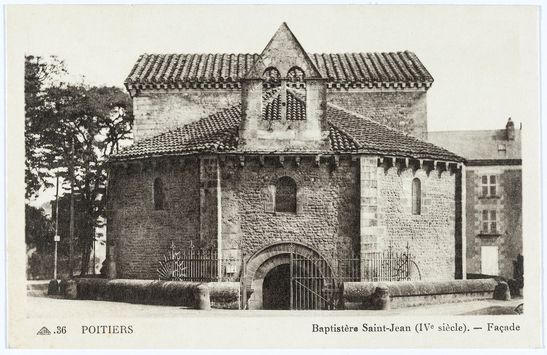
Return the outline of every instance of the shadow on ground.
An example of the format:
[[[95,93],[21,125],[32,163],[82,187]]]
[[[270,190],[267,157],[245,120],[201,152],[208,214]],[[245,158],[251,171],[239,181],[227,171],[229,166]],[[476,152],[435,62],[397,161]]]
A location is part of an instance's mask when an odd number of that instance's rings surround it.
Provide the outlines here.
[[[463,315],[514,315],[523,313],[523,304],[516,307],[510,306],[493,306],[476,310],[469,312],[461,314]]]

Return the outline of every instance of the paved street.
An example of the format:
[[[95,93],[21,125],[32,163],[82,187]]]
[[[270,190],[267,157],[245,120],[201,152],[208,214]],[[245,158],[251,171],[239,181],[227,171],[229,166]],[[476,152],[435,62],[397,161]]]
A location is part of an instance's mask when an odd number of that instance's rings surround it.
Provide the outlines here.
[[[396,309],[388,311],[274,311],[267,310],[253,311],[222,310],[216,309],[208,311],[202,311],[180,307],[133,304],[120,302],[91,301],[87,300],[71,300],[49,297],[32,297],[27,297],[28,306],[27,317],[32,318],[45,318],[58,316],[60,312],[78,317],[196,317],[216,317],[220,316],[241,317],[258,317],[281,316],[288,313],[292,316],[313,316],[317,315],[326,316],[332,315],[357,316],[369,315],[374,316],[380,316],[398,315],[402,316],[435,315],[460,315],[483,314],[514,314],[512,310],[524,301],[520,298],[509,301],[488,300],[453,303]]]

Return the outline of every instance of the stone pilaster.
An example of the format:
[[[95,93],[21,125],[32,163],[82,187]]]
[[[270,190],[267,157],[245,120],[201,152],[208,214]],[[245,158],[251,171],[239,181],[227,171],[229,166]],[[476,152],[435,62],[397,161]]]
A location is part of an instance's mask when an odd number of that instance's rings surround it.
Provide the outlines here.
[[[200,161],[200,246],[204,248],[218,248],[220,252],[221,242],[221,209],[220,205],[221,201],[220,172],[218,158],[214,156],[203,156]]]
[[[386,228],[378,225],[378,176],[377,157],[366,157],[362,156],[360,159],[360,237],[361,259],[364,259],[367,254],[379,251],[382,237]],[[364,279],[364,270],[362,266],[361,271],[361,278]]]

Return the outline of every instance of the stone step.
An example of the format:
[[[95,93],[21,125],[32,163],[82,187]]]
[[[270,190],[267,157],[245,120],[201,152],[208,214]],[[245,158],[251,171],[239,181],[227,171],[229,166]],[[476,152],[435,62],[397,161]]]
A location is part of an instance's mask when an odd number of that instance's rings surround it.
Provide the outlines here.
[[[28,281],[27,284],[27,296],[36,297],[42,297],[47,296],[48,292],[49,280],[41,280],[39,281]]]
[[[39,281],[31,281],[27,283],[27,290],[43,290],[45,289],[47,291],[49,284],[50,280],[41,280]]]

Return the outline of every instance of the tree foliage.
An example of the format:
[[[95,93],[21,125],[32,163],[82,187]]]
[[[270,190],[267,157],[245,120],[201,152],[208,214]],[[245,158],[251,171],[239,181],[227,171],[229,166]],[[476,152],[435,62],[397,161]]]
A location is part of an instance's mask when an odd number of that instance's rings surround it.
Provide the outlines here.
[[[40,135],[42,127],[48,126],[43,113],[45,109],[45,88],[51,86],[54,81],[58,85],[62,85],[61,79],[66,73],[66,69],[64,63],[54,56],[46,59],[41,57],[29,56],[25,56],[25,142],[26,164],[25,176],[26,188],[26,198],[29,199],[37,195],[41,188],[52,186],[47,179],[51,175],[49,171],[50,162],[45,161],[41,149],[41,139]]]
[[[26,243],[29,248],[36,248],[39,253],[51,251],[53,246],[53,238],[55,230],[52,220],[46,215],[44,209],[34,207],[27,204],[25,207],[25,239]]]
[[[27,173],[26,171],[27,198],[31,198],[39,192],[41,188],[50,187],[48,180],[58,174],[64,182],[64,189],[68,189],[68,183],[74,176],[74,189],[79,198],[77,214],[85,217],[75,234],[82,253],[82,274],[87,273],[87,263],[92,245],[95,238],[95,229],[105,209],[106,160],[109,155],[116,152],[121,141],[130,138],[133,121],[132,103],[128,94],[118,87],[99,87],[80,84],[67,84],[58,79],[65,71],[63,62],[51,57],[48,63],[44,59],[28,56],[25,61],[26,151]]]

